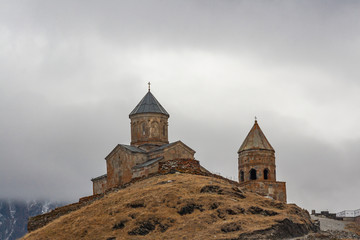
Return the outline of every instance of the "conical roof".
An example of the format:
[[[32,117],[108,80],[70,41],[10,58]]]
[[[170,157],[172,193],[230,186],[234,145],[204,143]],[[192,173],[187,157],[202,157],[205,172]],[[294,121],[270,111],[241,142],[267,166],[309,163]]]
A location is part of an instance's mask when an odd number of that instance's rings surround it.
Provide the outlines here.
[[[273,147],[271,145],[260,128],[256,120],[252,128],[248,134],[246,138],[242,144],[238,152],[246,151],[247,150],[267,150],[274,151]]]
[[[143,113],[159,113],[169,116],[169,115],[167,112],[157,100],[149,90],[147,93],[137,105],[134,109],[129,115],[130,118],[133,115]]]

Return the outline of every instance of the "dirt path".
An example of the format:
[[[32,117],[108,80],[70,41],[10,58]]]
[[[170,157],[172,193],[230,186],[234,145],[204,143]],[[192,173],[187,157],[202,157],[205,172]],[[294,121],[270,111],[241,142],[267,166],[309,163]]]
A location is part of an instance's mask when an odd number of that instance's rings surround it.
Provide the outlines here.
[[[326,231],[330,230],[335,231],[348,231],[346,228],[345,230],[346,222],[342,221],[325,218],[321,217],[311,216],[311,219],[314,220],[319,220],[320,222],[320,230],[322,231]]]
[[[353,233],[346,229],[345,228],[347,224],[347,222],[346,221],[342,221],[330,219],[323,217],[316,217],[312,215],[311,214],[311,219],[314,220],[318,220],[320,223],[320,228],[321,232],[315,233],[311,233],[305,236],[289,239],[290,240],[312,240],[321,239],[325,240],[342,239],[360,239],[357,235]]]

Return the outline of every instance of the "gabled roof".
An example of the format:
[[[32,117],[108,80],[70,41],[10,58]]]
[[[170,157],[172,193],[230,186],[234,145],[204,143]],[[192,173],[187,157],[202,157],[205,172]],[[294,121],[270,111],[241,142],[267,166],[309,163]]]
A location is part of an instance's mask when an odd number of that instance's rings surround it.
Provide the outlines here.
[[[134,166],[133,169],[137,169],[152,165],[154,163],[155,163],[160,160],[164,158],[163,156],[159,157],[156,158],[152,159],[151,159],[141,164]]]
[[[105,175],[102,175],[98,177],[92,178],[91,181],[95,181],[100,179],[108,177],[107,176],[107,174],[103,174]]]
[[[122,144],[118,144],[121,146],[132,152],[137,153],[145,153],[146,151],[134,146]]]
[[[252,128],[245,139],[240,148],[237,153],[244,151],[249,150],[267,150],[274,151],[273,147],[271,145],[260,128],[256,120]]]
[[[106,159],[113,155],[119,148],[122,148],[134,153],[146,153],[146,151],[134,146],[121,144],[119,144],[104,158]]]
[[[157,100],[149,90],[147,93],[138,104],[134,109],[129,115],[130,118],[133,115],[143,113],[158,113],[163,114],[167,116],[169,116],[169,114],[167,112]]]
[[[164,149],[172,147],[177,145],[181,145],[186,149],[195,154],[196,152],[196,151],[192,149],[188,146],[179,140],[179,141],[174,142],[160,146],[161,147],[156,148],[149,152],[154,152],[163,150]]]

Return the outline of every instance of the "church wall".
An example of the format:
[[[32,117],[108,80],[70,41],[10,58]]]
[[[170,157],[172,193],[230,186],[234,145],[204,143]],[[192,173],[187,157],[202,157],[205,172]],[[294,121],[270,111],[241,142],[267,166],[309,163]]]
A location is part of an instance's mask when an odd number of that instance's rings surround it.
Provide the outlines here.
[[[99,194],[100,194],[104,193],[107,188],[107,178],[105,175],[104,177],[93,180],[92,179],[93,183],[93,193],[94,195]]]
[[[264,180],[264,170],[267,169],[268,171],[268,180],[272,181],[276,181],[276,175],[275,156],[274,152],[270,151],[262,150],[255,150],[253,151],[244,151],[239,154],[238,165],[239,180],[241,184],[241,171],[245,172],[244,173],[244,180],[245,182],[250,180],[250,170],[255,168],[257,175],[257,179]]]
[[[157,173],[159,170],[159,164],[158,162],[151,165],[147,166],[146,166],[142,168],[137,169],[133,169],[132,178],[138,178],[150,175],[151,174]]]
[[[166,115],[153,113],[147,113],[145,114],[138,114],[131,117],[131,145],[139,146],[140,145],[149,143],[153,144],[157,144],[161,145],[169,143],[168,140],[168,118]]]
[[[179,144],[167,149],[164,149],[164,158],[165,160],[176,159],[194,159],[194,153],[191,152],[180,144]]]
[[[132,177],[132,168],[136,165],[140,164],[146,161],[147,159],[145,154],[133,153],[123,149],[119,149],[117,152],[107,159],[107,188],[115,187],[131,181]]]
[[[189,151],[188,149],[184,147],[180,144],[177,144],[177,145],[166,148],[160,151],[158,151],[150,153],[149,158],[149,159],[153,159],[159,157],[164,157],[165,160],[176,159],[194,159],[194,153]]]

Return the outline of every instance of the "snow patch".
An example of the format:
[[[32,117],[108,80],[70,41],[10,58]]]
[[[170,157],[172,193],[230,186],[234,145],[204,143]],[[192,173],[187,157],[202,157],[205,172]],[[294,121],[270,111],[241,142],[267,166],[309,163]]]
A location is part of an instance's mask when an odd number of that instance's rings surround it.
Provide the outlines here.
[[[46,201],[42,207],[42,214],[49,212],[50,208],[50,202],[48,201],[47,203]]]
[[[16,212],[16,208],[15,208],[14,204],[10,203],[9,206],[9,210],[11,218],[14,218]]]

